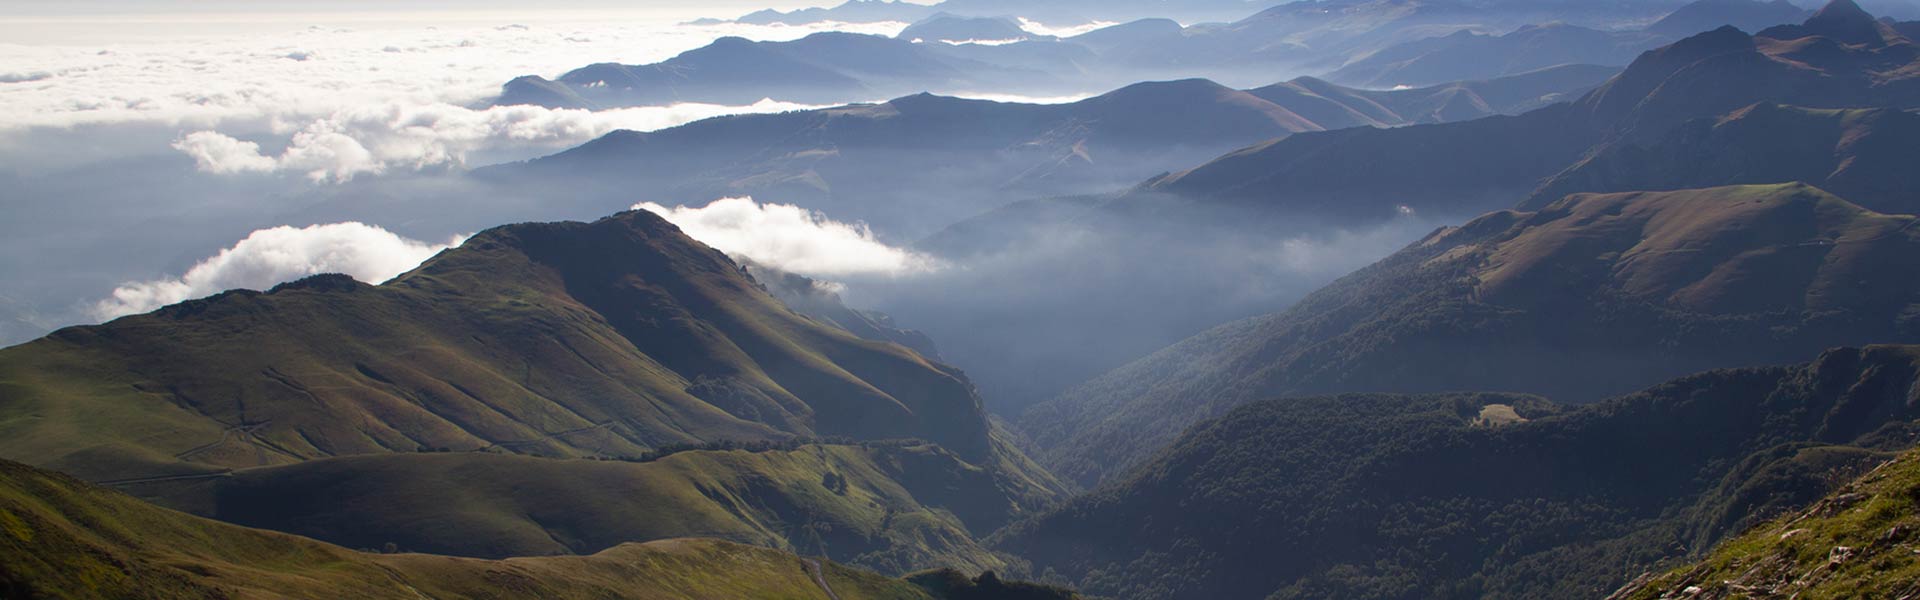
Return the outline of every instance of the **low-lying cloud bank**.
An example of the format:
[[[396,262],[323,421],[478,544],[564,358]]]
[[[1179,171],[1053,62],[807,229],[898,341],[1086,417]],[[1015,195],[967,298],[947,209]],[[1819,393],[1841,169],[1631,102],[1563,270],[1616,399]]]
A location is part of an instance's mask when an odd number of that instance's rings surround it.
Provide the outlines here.
[[[639,203],[632,207],[656,213],[678,226],[690,236],[723,252],[777,269],[811,277],[894,276],[933,271],[940,267],[939,261],[919,253],[885,244],[876,238],[866,224],[835,221],[818,212],[786,204],[762,204],[751,198],[722,198],[702,207],[667,207],[653,203]]]
[[[300,174],[315,182],[343,182],[363,174],[377,175],[392,170],[421,170],[440,167],[462,167],[472,153],[505,147],[551,149],[580,144],[617,129],[652,131],[721,115],[794,111],[816,107],[767,99],[745,107],[695,103],[598,111],[521,106],[508,106],[473,109],[441,103],[418,105],[395,103],[348,108],[301,125],[276,120],[274,133],[287,137],[285,149],[277,155],[264,155],[259,144],[210,130],[191,132],[174,143],[173,147],[193,158],[201,171],[218,174],[285,172]]]
[[[262,289],[319,273],[344,273],[366,283],[381,283],[412,269],[439,252],[462,243],[464,235],[438,244],[408,239],[381,228],[353,221],[297,228],[285,226],[259,230],[216,255],[200,262],[179,277],[127,283],[114,290],[110,298],[97,302],[91,310],[95,319],[106,320],[121,316],[148,312],[164,306],[233,289]]]

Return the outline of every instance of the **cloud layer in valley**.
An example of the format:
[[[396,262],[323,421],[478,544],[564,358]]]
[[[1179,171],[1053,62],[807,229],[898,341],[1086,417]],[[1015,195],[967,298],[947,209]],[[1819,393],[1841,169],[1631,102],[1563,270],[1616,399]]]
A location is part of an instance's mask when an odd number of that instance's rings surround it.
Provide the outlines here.
[[[617,129],[651,131],[719,115],[779,112],[815,108],[803,105],[766,100],[749,106],[694,104],[593,111],[521,106],[509,106],[472,109],[446,104],[413,105],[396,103],[349,108],[310,122],[286,133],[286,148],[274,157],[263,154],[258,143],[242,140],[208,129],[185,135],[172,146],[194,159],[199,169],[208,173],[293,172],[316,182],[347,181],[360,174],[381,174],[393,169],[418,170],[447,166],[465,166],[471,153],[504,147],[554,149],[577,145]],[[282,130],[292,126],[281,121]]]
[[[583,142],[613,129],[653,130],[717,115],[800,109],[804,106],[770,101],[748,106],[687,105],[594,112],[525,107],[487,108],[483,105],[511,78],[529,73],[549,76],[597,62],[651,63],[729,35],[761,40],[787,40],[830,28],[891,35],[904,24],[788,26],[687,25],[627,18],[518,23],[459,14],[417,17],[414,21],[363,23],[325,15],[254,15],[262,22],[240,31],[146,39],[139,33],[163,24],[103,22],[99,27],[128,27],[127,42],[0,44],[0,102],[0,137],[25,128],[62,128],[130,123],[179,127],[178,147],[209,173],[286,171],[325,181],[341,181],[358,174],[460,165],[476,154],[490,160],[520,160]]]
[[[265,289],[278,284],[321,273],[342,273],[368,283],[380,283],[414,268],[437,253],[460,243],[463,237],[436,244],[409,239],[379,228],[354,221],[297,228],[286,226],[258,230],[218,254],[201,261],[179,277],[127,283],[114,290],[110,297],[93,305],[93,316],[101,320],[146,312],[175,303],[232,289]]]
[[[632,208],[658,213],[697,240],[729,254],[781,270],[812,277],[893,276],[932,271],[940,266],[933,258],[880,242],[864,224],[835,221],[817,212],[786,204],[760,203],[751,198],[723,198],[702,207],[667,207],[653,203],[640,203]]]

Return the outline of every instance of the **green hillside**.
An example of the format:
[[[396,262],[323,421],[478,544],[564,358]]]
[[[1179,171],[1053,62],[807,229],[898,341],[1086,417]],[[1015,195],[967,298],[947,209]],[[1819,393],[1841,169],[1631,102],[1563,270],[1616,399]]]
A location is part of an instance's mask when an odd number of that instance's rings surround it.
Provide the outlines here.
[[[918,438],[933,441],[978,464],[1005,466],[1024,462],[994,440],[978,398],[963,375],[895,344],[865,340],[786,309],[733,262],[650,213],[633,211],[595,222],[512,225],[488,230],[384,285],[370,287],[339,276],[319,276],[263,292],[235,291],[96,326],[71,328],[0,353],[0,455],[101,480],[293,463],[321,457],[431,449],[494,450],[553,457],[624,456],[671,444],[842,436],[858,439]],[[1046,486],[1044,473],[1021,476]]]
[[[1495,394],[1355,395],[1259,401],[1193,428],[1166,451],[1116,483],[1002,532],[995,547],[1032,560],[1035,571],[1059,577],[1089,594],[1145,600],[1216,598],[1598,598],[1664,560],[1695,556],[1756,523],[1815,501],[1835,484],[1911,445],[1920,433],[1920,346],[1835,350],[1804,366],[1712,371],[1671,381],[1622,398],[1580,407],[1558,406],[1533,397]]]
[[[1845,598],[1908,598],[1920,593],[1920,548],[1914,535],[1920,528],[1920,455],[1910,453],[1879,467],[1804,510],[1780,517],[1720,546],[1701,562],[1637,580],[1609,597],[1619,600],[1677,598],[1721,599],[1787,597],[1814,599]]]
[[[1811,186],[1791,184],[1570,197],[1534,212],[1501,211],[1440,231],[1317,292],[1285,311],[1223,325],[1090,381],[1026,412],[1019,426],[1043,447],[1040,457],[1056,473],[1090,485],[1151,454],[1191,424],[1223,414],[1241,403],[1269,397],[1354,391],[1416,393],[1461,390],[1494,390],[1540,394],[1561,402],[1590,402],[1700,370],[1796,362],[1833,346],[1920,340],[1920,231],[1915,217],[1876,214]]]
[[[989,532],[1031,509],[1009,491],[1019,487],[936,446],[923,443],[872,443],[860,445],[814,445],[759,451],[685,451],[647,462],[567,460],[475,453],[448,453],[344,457],[237,471],[227,477],[131,485],[124,489],[171,507],[241,525],[288,532],[354,548],[381,548],[390,543],[405,551],[486,558],[594,553],[625,543],[690,537],[713,538],[822,556],[892,574],[937,567],[1007,572],[1009,563],[978,546],[972,532]]]
[[[660,599],[706,598],[829,599],[927,599],[937,597],[915,585],[824,562],[810,562],[788,553],[712,540],[675,540],[619,546],[594,555],[493,561],[410,554],[390,555],[356,552],[299,537],[224,524],[160,508],[68,477],[0,460],[0,595],[9,598],[137,598],[170,599],[225,598],[393,599],[444,598]]]

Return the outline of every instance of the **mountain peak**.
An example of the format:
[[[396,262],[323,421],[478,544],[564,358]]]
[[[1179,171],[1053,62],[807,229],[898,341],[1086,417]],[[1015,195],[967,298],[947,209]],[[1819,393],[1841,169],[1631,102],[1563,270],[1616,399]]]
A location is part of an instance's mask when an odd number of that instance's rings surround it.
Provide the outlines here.
[[[1843,44],[1880,46],[1887,42],[1883,24],[1852,0],[1833,0],[1800,25],[1775,27],[1764,32],[1764,37],[1779,39],[1795,39],[1811,36],[1821,36]]]
[[[1857,4],[1854,0],[1832,0],[1810,18],[1807,23],[1810,26],[1818,22],[1874,21],[1874,17]]]

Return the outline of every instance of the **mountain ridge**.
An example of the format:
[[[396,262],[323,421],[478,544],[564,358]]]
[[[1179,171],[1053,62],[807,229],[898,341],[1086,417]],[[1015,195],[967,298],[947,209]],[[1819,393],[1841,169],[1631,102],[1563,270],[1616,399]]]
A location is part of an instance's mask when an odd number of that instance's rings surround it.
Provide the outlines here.
[[[1545,394],[1562,402],[1590,401],[1693,371],[1788,360],[1818,349],[1850,343],[1920,341],[1920,290],[1897,274],[1911,271],[1920,234],[1914,217],[1875,214],[1810,186],[1785,184],[1665,192],[1573,196],[1533,213],[1501,211],[1438,232],[1313,294],[1286,311],[1223,325],[1109,373],[1028,410],[1017,423],[1028,436],[1045,444],[1039,456],[1056,474],[1090,486],[1140,458],[1187,426],[1257,397],[1353,391],[1410,392],[1485,389]]]

